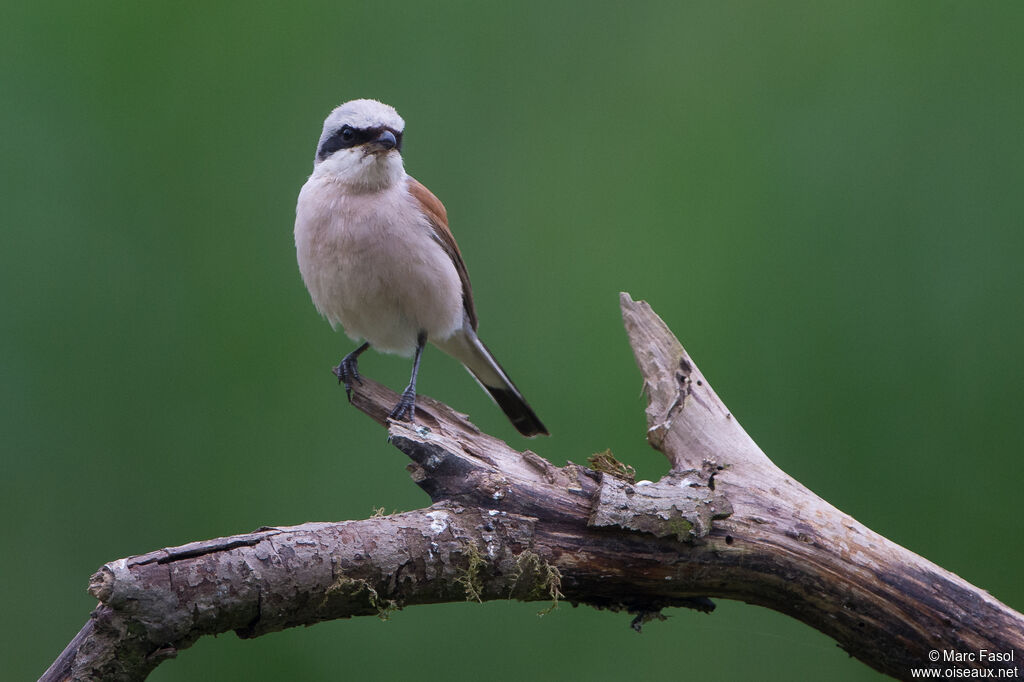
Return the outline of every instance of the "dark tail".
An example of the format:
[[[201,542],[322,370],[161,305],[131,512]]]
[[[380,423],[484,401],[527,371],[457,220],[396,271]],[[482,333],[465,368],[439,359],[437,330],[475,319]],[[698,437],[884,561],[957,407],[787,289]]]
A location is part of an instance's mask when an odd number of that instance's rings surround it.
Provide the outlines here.
[[[458,332],[450,338],[441,343],[435,343],[440,349],[459,360],[490,395],[520,433],[525,437],[550,434],[494,357],[471,329]]]
[[[509,388],[495,387],[488,386],[481,381],[484,387],[507,416],[513,425],[523,436],[532,437],[539,435],[550,435],[546,428],[523,398],[514,385],[509,382]]]

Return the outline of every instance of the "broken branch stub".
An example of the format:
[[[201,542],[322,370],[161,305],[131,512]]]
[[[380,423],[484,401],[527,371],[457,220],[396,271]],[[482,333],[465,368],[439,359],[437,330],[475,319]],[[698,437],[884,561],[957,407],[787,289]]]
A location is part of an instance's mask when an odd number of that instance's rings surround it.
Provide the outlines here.
[[[729,412],[670,329],[645,301],[634,301],[627,292],[620,293],[620,306],[624,323],[636,361],[644,379],[644,390],[649,400],[646,412],[648,425],[647,438],[649,443],[668,458],[673,470],[701,469],[706,462],[721,461],[725,452],[734,459],[767,460],[763,453]]]
[[[973,585],[875,532],[829,504],[778,468],[759,448],[728,411],[671,331],[645,302],[620,294],[623,318],[648,397],[648,442],[668,457],[675,472],[715,466],[714,492],[727,499],[732,513],[717,523],[703,540],[694,544],[692,561],[712,560],[714,578],[700,581],[710,595],[744,600],[793,616],[835,639],[844,650],[877,670],[901,679],[911,679],[913,670],[930,666],[929,653],[999,651],[1011,661],[975,658],[966,666],[1013,677],[1024,654],[1024,617]]]

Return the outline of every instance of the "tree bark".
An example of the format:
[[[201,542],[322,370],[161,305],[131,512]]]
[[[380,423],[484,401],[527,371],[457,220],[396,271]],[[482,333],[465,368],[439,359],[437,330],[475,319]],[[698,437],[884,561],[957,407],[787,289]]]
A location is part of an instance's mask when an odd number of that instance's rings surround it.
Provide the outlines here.
[[[648,441],[669,459],[671,470],[660,482],[633,482],[627,468],[608,455],[559,468],[529,450],[519,452],[481,431],[445,404],[420,396],[415,424],[389,422],[387,415],[399,396],[367,378],[353,393],[353,403],[388,429],[391,443],[410,457],[409,472],[435,503],[426,509],[362,520],[275,528],[171,548],[107,563],[93,576],[89,590],[100,602],[88,622],[41,679],[144,679],[155,666],[205,635],[234,630],[241,638],[336,618],[388,614],[405,606],[463,600],[517,599],[555,604],[560,600],[631,612],[637,629],[668,606],[713,610],[709,596],[740,600],[791,615],[835,639],[844,650],[882,673],[909,680],[912,669],[974,668],[1018,677],[1024,649],[1024,617],[969,583],[884,538],[828,504],[774,466],[729,413],[675,337],[649,306],[621,295],[623,318],[648,396]]]

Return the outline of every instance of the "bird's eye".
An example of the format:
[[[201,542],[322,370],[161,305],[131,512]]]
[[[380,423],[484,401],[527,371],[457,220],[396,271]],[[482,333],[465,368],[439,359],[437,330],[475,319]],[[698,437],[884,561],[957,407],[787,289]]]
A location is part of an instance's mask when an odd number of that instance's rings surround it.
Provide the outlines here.
[[[336,151],[353,147],[365,141],[365,133],[348,125],[344,125],[339,129],[333,131],[331,135],[324,140],[317,153],[317,158],[322,161]]]

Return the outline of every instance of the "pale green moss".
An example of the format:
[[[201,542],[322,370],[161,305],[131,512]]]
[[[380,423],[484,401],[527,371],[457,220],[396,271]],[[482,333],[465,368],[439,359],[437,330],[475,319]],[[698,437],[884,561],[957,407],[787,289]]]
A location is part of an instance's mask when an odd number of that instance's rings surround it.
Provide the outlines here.
[[[467,560],[467,564],[460,577],[456,578],[456,583],[464,586],[467,601],[473,601],[482,602],[483,583],[481,577],[481,568],[487,564],[474,543],[465,543],[464,549]]]
[[[690,521],[682,517],[676,517],[665,522],[664,527],[673,535],[681,542],[689,542],[693,540],[692,530],[694,526]]]
[[[559,599],[565,596],[560,591],[562,577],[560,571],[554,566],[545,561],[534,552],[527,550],[520,554],[516,560],[516,571],[513,576],[512,587],[510,591],[510,598],[514,595],[525,601],[529,601],[549,598],[553,601],[548,607],[538,612],[538,616],[544,616],[550,613],[558,607]],[[518,588],[523,589],[520,593]]]
[[[334,599],[350,600],[355,601],[365,599],[369,606],[375,609],[379,618],[383,620],[388,620],[393,612],[399,609],[399,605],[395,600],[387,599],[382,599],[376,590],[366,580],[349,577],[342,574],[328,587],[319,607],[324,608],[328,602]]]

